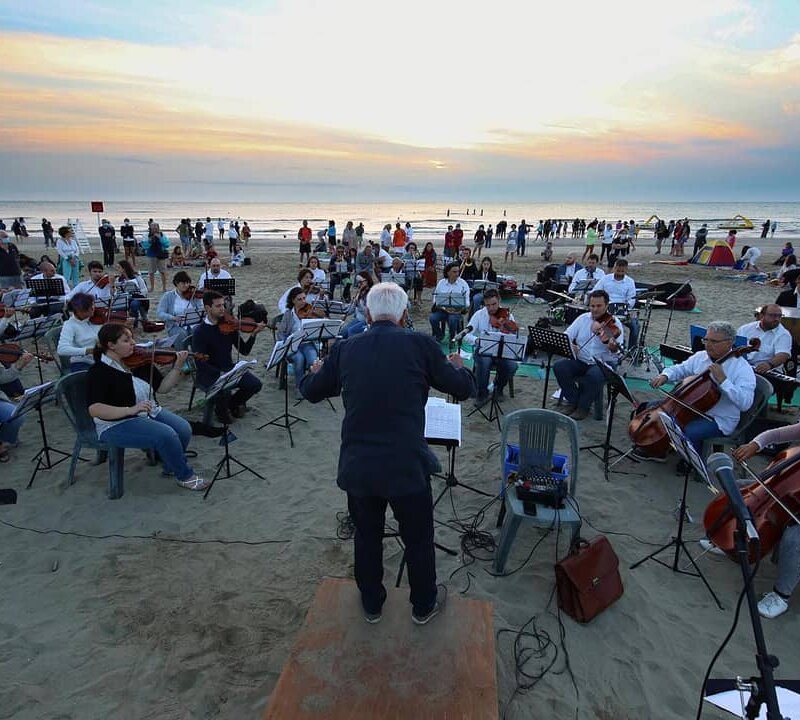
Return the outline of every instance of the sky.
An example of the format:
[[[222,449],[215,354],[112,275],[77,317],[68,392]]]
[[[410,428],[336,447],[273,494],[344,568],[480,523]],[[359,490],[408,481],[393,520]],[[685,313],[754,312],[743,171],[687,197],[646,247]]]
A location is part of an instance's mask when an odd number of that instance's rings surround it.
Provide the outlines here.
[[[11,200],[172,200],[291,201],[450,200],[455,201],[785,201],[800,200],[800,1],[630,0],[540,2],[501,0],[225,0],[147,0],[107,1],[0,0],[0,198]]]

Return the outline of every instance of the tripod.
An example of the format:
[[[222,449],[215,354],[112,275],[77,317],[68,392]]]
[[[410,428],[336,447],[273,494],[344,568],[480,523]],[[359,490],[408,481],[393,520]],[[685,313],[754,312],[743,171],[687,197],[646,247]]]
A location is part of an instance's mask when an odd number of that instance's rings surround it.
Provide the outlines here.
[[[284,411],[283,413],[257,428],[257,430],[261,430],[266,427],[272,425],[285,429],[288,433],[290,440],[290,447],[294,447],[292,432],[292,426],[300,422],[308,422],[304,419],[289,413],[288,386],[288,362],[287,355],[285,352],[280,360],[280,375],[283,382],[284,390]],[[271,369],[275,365],[269,365],[267,369]]]
[[[38,387],[29,395],[31,399],[29,403],[25,403],[22,412],[26,412],[32,407],[37,411],[42,441],[42,447],[30,461],[36,463],[32,475],[26,487],[30,489],[38,472],[42,470],[49,470],[71,457],[71,454],[50,446],[48,441],[42,409],[42,404],[51,397],[55,389],[55,383],[52,381]],[[51,454],[62,456],[54,462],[51,458]]]
[[[602,372],[606,380],[609,394],[609,407],[605,439],[603,443],[581,447],[580,450],[587,450],[603,461],[604,476],[608,482],[610,472],[626,475],[634,475],[644,477],[644,473],[637,473],[614,470],[610,470],[610,452],[614,453],[617,458],[626,454],[611,443],[611,436],[617,400],[620,394],[627,399],[635,406],[636,402],[633,396],[628,389],[623,378],[615,372],[613,368],[596,357],[595,362]],[[602,450],[602,454],[598,454],[597,450]]]
[[[249,472],[260,479],[265,480],[266,478],[231,455],[229,447],[230,442],[236,440],[236,436],[230,432],[229,426],[227,422],[223,422],[221,443],[224,448],[224,454],[221,460],[217,464],[215,472],[211,483],[205,491],[202,499],[206,499],[218,478],[221,477],[228,479],[245,472]],[[231,462],[240,467],[236,472],[231,472]],[[223,468],[225,468],[225,476],[221,475]]]
[[[658,371],[663,370],[663,365],[656,359],[655,354],[649,351],[646,344],[646,336],[649,328],[653,306],[653,298],[648,296],[645,300],[644,315],[636,345],[627,352],[625,358],[629,368],[634,365],[638,365],[644,362],[649,373],[651,360]]]

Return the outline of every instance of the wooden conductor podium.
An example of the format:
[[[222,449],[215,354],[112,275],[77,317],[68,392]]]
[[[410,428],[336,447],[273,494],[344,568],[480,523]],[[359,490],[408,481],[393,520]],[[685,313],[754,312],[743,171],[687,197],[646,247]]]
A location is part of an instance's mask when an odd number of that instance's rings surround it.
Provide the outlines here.
[[[498,713],[492,604],[487,602],[450,595],[445,610],[425,626],[415,626],[411,620],[407,588],[389,588],[381,622],[372,626],[364,621],[357,586],[350,580],[326,578],[321,582],[304,624],[272,694],[265,715],[265,720],[408,720],[463,720],[475,718],[496,720]]]

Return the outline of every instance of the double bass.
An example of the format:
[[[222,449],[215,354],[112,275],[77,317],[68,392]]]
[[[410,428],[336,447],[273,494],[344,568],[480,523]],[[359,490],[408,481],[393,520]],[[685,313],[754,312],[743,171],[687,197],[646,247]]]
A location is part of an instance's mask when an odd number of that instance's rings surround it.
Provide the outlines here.
[[[682,430],[688,423],[700,417],[705,417],[705,413],[716,405],[722,395],[717,383],[711,375],[711,367],[699,374],[686,378],[670,393],[665,392],[666,396],[658,405],[635,411],[628,428],[629,437],[638,448],[649,457],[665,457],[670,445],[669,437],[657,413],[663,412],[671,416]],[[721,365],[730,358],[743,356],[758,349],[759,344],[757,339],[749,345],[732,349],[714,363]]]

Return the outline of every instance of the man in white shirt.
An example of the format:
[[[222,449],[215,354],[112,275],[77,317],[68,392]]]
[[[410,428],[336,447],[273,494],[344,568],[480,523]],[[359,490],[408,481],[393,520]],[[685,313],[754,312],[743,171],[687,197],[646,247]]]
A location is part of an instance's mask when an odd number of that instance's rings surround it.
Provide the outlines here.
[[[597,282],[605,276],[605,272],[598,267],[599,259],[597,255],[593,253],[588,256],[586,262],[586,266],[576,271],[568,288],[568,293],[572,295],[576,292],[576,287],[580,284],[587,282],[593,283],[587,289],[592,290]]]
[[[749,340],[758,339],[760,345],[758,350],[749,354],[745,358],[753,368],[756,373],[763,374],[773,369],[778,369],[783,373],[783,365],[791,357],[792,341],[792,336],[781,323],[782,312],[780,306],[773,304],[767,304],[761,308],[758,320],[741,326],[737,331],[737,335],[745,337]]]
[[[93,260],[88,263],[87,267],[89,271],[90,278],[77,284],[66,296],[67,301],[71,300],[76,294],[81,293],[92,295],[95,299],[107,303],[111,297],[111,282],[103,283],[103,287],[98,286],[104,274],[104,269],[102,263]]]
[[[762,256],[762,252],[758,247],[751,246],[746,249],[741,258],[742,268],[744,270],[753,270],[756,272],[761,272],[757,265],[757,261]]]
[[[37,317],[43,315],[50,315],[57,314],[62,312],[66,296],[70,291],[69,285],[63,276],[55,272],[55,266],[51,263],[46,261],[39,264],[41,272],[31,277],[31,280],[54,279],[63,281],[64,294],[47,298],[44,296],[35,296],[37,303],[42,307],[33,308],[30,313],[31,318]],[[32,290],[31,294],[33,297],[34,293]]]
[[[567,404],[561,411],[579,421],[587,417],[592,403],[602,391],[606,379],[595,361],[595,357],[614,367],[619,363],[619,353],[622,347],[623,327],[618,318],[612,316],[607,319],[609,296],[604,290],[595,289],[589,296],[589,313],[583,313],[567,328],[566,333],[572,344],[575,359],[564,359],[557,362],[553,367],[554,374],[561,389],[561,397]],[[606,318],[606,324],[599,322],[601,318]]]
[[[380,246],[383,248],[390,248],[392,244],[391,224],[386,224],[383,228],[381,232],[380,239]]]
[[[206,245],[213,245],[214,237],[214,226],[212,222],[210,217],[207,216],[204,231],[204,237]]]
[[[377,255],[377,260],[380,266],[380,271],[383,273],[390,272],[393,260],[391,255],[382,247],[377,250],[376,257]]]
[[[626,275],[628,262],[625,258],[618,258],[614,265],[613,273],[605,274],[595,285],[595,290],[603,290],[608,294],[610,304],[626,304],[629,310],[634,309],[636,302],[636,289],[634,279]],[[630,333],[628,344],[629,348],[635,348],[638,342],[639,328],[638,318],[631,316],[629,321]]]
[[[472,329],[466,336],[467,341],[474,347],[473,358],[477,388],[476,407],[482,407],[489,399],[488,385],[491,367],[495,366],[497,374],[495,382],[495,396],[501,400],[503,396],[503,390],[517,370],[519,363],[510,359],[491,357],[478,354],[476,342],[482,336],[491,337],[498,334],[516,336],[519,328],[513,316],[507,308],[501,308],[499,292],[494,289],[487,289],[483,295],[484,307],[473,314],[468,324]]]
[[[465,280],[459,277],[459,264],[455,262],[445,266],[445,277],[437,283],[433,294],[434,308],[429,317],[433,336],[440,342],[444,337],[444,326],[446,321],[451,339],[458,333],[462,315],[469,306],[469,287]]]
[[[700,374],[709,369],[720,391],[720,400],[704,414],[709,418],[699,417],[689,422],[682,430],[700,453],[704,439],[724,435],[730,435],[738,424],[742,413],[750,408],[754,400],[756,381],[754,371],[744,357],[731,357],[720,365],[718,361],[732,349],[736,334],[734,327],[729,322],[715,321],[710,323],[703,341],[706,349],[694,354],[684,362],[666,368],[657,376],[650,381],[651,386],[657,388],[668,382],[675,383],[692,375]],[[650,459],[643,453],[634,451],[635,459]]]
[[[216,257],[209,262],[209,267],[201,276],[198,283],[198,289],[204,289],[207,280],[225,280],[233,278],[230,273],[222,268],[220,259]]]

